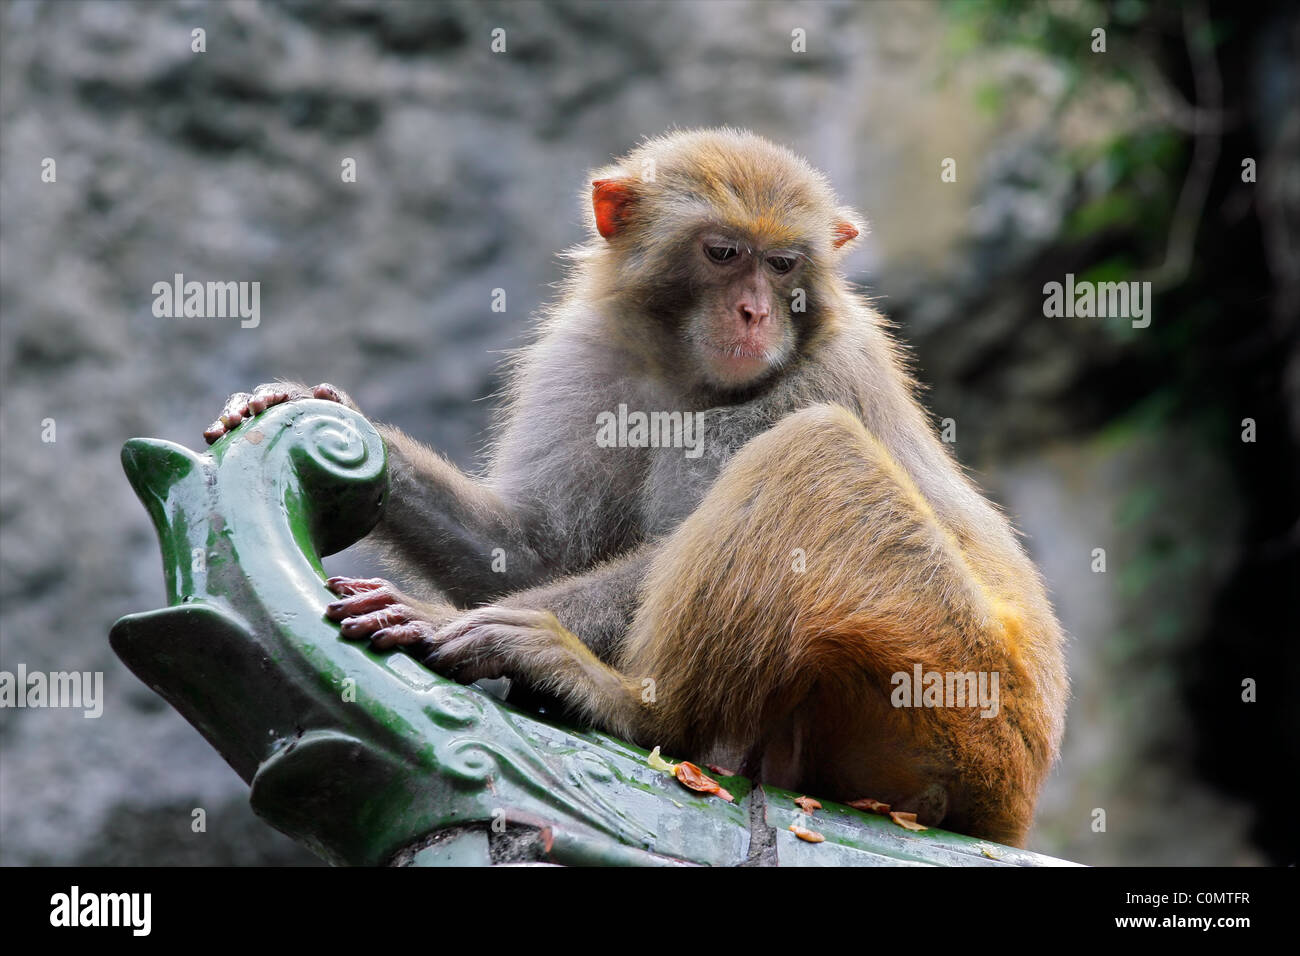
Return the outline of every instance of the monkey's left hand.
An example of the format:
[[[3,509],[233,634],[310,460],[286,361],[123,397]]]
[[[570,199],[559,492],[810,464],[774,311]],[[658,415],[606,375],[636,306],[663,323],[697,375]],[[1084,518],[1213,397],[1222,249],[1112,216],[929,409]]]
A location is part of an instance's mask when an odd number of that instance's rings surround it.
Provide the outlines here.
[[[276,405],[306,398],[313,398],[337,402],[355,410],[356,406],[347,394],[329,383],[322,383],[312,388],[296,383],[278,381],[257,386],[253,393],[239,392],[233,394],[228,398],[220,416],[204,431],[205,442],[212,444],[244,421],[254,418],[267,409]]]

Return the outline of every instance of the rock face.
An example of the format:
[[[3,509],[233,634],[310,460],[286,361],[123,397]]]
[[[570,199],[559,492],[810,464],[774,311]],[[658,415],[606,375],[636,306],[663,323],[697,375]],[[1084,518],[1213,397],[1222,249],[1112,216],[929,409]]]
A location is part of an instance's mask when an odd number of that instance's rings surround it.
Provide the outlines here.
[[[0,669],[103,671],[104,716],[91,720],[72,710],[0,710],[0,863],[303,863],[315,858],[253,817],[244,785],[193,730],[114,660],[105,636],[118,616],[164,603],[157,542],[117,463],[122,441],[143,434],[195,445],[227,394],[276,377],[340,383],[372,417],[397,423],[471,468],[485,435],[501,352],[526,341],[530,318],[561,274],[556,253],[580,239],[583,174],[644,136],[677,125],[748,126],[800,149],[873,224],[874,233],[848,265],[919,345],[920,379],[933,383],[936,418],[962,407],[958,449],[1026,528],[1075,640],[1077,706],[1060,775],[1046,797],[1034,849],[1087,862],[1231,862],[1252,858],[1237,809],[1218,807],[1218,841],[1180,857],[1178,813],[1143,847],[1087,842],[1086,808],[1105,804],[1142,758],[1120,747],[1145,717],[1107,711],[1106,632],[1087,558],[1123,477],[1065,494],[1070,475],[1111,474],[1112,450],[1077,440],[1105,415],[1080,415],[1070,387],[1092,356],[1123,346],[1101,336],[1069,339],[1023,313],[1041,302],[1009,279],[1049,253],[1078,194],[1077,181],[1043,158],[1061,146],[1051,111],[1030,109],[997,121],[970,108],[981,77],[948,70],[941,8],[929,5],[623,3],[492,4],[161,4],[157,3],[9,3],[1,10],[0,278],[3,460],[0,464]],[[260,283],[258,320],[157,317],[154,285],[185,280]],[[1211,801],[1176,760],[1143,799],[1178,790],[1198,815]],[[1237,512],[1228,504],[1210,522],[1215,534],[1230,535]],[[370,568],[366,556],[349,552],[332,561],[337,572]],[[942,158],[959,158],[957,182],[939,181]],[[791,53],[792,31],[805,31],[807,53]],[[205,52],[192,51],[194,29],[204,30]],[[1205,488],[1228,480],[1207,466]],[[495,30],[504,29],[505,52],[492,51]],[[1195,589],[1213,570],[1183,580]],[[1060,78],[1039,63],[1043,84]],[[1101,109],[1097,125],[1120,121]]]

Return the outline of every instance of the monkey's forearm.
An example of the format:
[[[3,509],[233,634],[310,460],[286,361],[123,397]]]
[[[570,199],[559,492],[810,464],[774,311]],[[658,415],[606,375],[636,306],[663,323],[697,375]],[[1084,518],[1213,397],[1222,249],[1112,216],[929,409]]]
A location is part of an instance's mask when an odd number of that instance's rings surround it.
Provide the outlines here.
[[[641,583],[648,572],[650,562],[658,545],[649,542],[619,558],[607,562],[587,572],[513,594],[497,602],[505,607],[551,611],[564,627],[575,635],[605,663],[616,665],[639,603]]]
[[[547,566],[528,538],[524,521],[502,498],[393,426],[379,425],[389,455],[390,495],[380,522],[373,533],[378,542],[408,570],[424,575],[461,607],[487,602],[502,594],[525,588],[544,580]]]

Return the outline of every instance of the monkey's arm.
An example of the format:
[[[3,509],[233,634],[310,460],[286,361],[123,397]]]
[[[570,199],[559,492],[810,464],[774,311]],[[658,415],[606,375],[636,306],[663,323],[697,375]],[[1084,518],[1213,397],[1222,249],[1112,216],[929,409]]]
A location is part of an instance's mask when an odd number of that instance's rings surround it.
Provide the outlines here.
[[[389,455],[390,495],[381,521],[370,537],[403,569],[429,580],[460,607],[482,603],[506,593],[533,586],[545,578],[548,556],[539,553],[532,541],[547,539],[544,535],[529,534],[524,509],[513,505],[395,427],[378,425]],[[203,434],[209,444],[273,405],[308,397],[336,401],[358,411],[348,394],[326,382],[312,388],[298,383],[279,381],[258,386],[252,393],[237,392],[228,399],[221,414]],[[493,561],[498,548],[501,560]]]
[[[650,542],[621,557],[609,561],[587,572],[509,595],[491,606],[472,612],[500,610],[514,616],[515,612],[540,612],[553,617],[558,626],[573,635],[600,662],[617,666],[640,601],[640,588],[659,545]],[[328,616],[343,623],[344,637],[374,639],[381,629],[401,624],[419,623],[419,627],[379,639],[380,647],[417,644],[458,617],[469,617],[447,604],[422,602],[407,596],[385,580],[333,577],[326,584],[344,599],[329,606]],[[411,647],[414,656],[421,657],[429,648]],[[384,608],[385,614],[373,614]]]
[[[342,622],[344,637],[369,638],[379,647],[405,646],[409,653],[429,666],[465,682],[507,675],[522,681],[527,691],[552,697],[577,718],[630,735],[641,714],[641,687],[616,669],[640,600],[640,585],[659,546],[651,542],[590,571],[507,596],[497,603],[466,612],[414,602],[384,582],[334,578],[327,583],[343,599],[330,607],[328,616]]]
[[[471,606],[538,583],[546,573],[546,560],[533,545],[523,510],[468,476],[438,454],[391,426],[379,425],[389,455],[390,495],[381,520],[371,536],[402,568],[430,579],[458,606]]]

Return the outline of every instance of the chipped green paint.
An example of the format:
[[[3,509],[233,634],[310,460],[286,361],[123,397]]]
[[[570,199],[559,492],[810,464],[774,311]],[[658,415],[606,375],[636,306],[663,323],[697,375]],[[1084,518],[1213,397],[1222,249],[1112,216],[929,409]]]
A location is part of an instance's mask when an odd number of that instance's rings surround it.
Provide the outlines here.
[[[826,844],[789,844],[787,796],[766,788],[758,795],[744,778],[725,779],[735,804],[694,793],[647,764],[647,752],[606,735],[559,726],[431,673],[400,653],[382,655],[344,639],[322,611],[330,599],[320,559],[362,538],[379,519],[388,487],[385,450],[379,435],[361,416],[337,404],[308,399],[273,408],[200,454],[168,442],[136,438],[123,447],[123,467],[158,531],[169,607],[124,617],[111,629],[111,644],[126,665],[194,724],[251,787],[251,805],[268,821],[334,863],[373,865],[398,859],[416,865],[475,865],[489,863],[494,822],[535,828],[551,862],[591,865],[738,865],[751,856],[751,801],[766,794],[766,822],[775,830],[778,860],[785,864],[914,862],[944,865],[1056,862],[1003,847],[1000,862],[980,853],[978,842],[937,831],[914,835],[834,804],[815,818]]]

